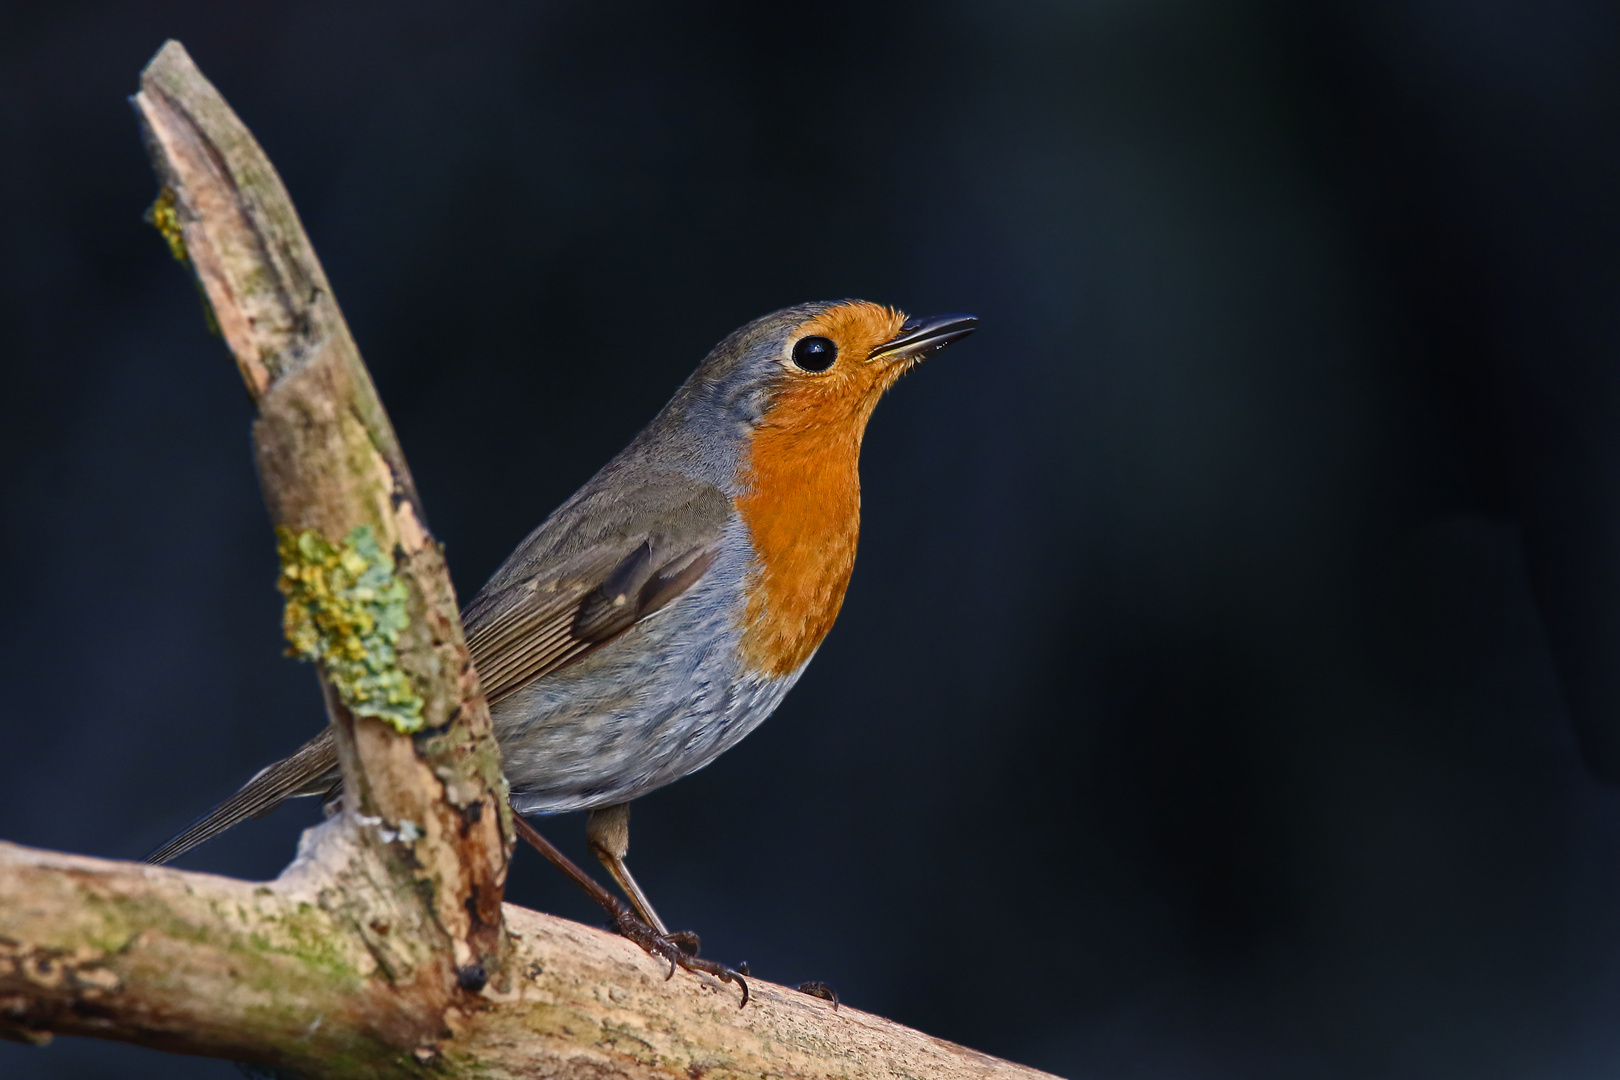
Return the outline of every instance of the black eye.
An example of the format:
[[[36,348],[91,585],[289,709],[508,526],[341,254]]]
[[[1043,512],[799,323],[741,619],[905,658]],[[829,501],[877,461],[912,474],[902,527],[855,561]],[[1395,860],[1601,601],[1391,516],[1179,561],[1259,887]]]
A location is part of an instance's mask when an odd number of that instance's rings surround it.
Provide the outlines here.
[[[837,347],[828,337],[812,336],[799,340],[793,348],[792,357],[794,363],[803,370],[814,372],[821,372],[830,368],[837,358]]]

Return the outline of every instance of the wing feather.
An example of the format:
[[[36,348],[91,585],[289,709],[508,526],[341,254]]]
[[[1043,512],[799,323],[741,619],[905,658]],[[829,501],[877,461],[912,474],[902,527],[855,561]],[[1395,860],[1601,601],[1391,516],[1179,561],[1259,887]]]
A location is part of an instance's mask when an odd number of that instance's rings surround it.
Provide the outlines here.
[[[260,771],[236,793],[163,845],[146,856],[144,861],[153,864],[166,863],[243,821],[264,815],[287,799],[304,795],[331,795],[341,783],[332,732],[329,726],[290,756]]]
[[[702,577],[718,553],[717,537],[707,543],[670,551],[657,549],[650,539],[643,539],[626,553],[622,543],[612,546],[611,560],[600,553],[547,582],[524,581],[488,596],[481,596],[467,612],[468,642],[489,703],[496,703],[536,679],[578,659],[610,641],[687,590]]]

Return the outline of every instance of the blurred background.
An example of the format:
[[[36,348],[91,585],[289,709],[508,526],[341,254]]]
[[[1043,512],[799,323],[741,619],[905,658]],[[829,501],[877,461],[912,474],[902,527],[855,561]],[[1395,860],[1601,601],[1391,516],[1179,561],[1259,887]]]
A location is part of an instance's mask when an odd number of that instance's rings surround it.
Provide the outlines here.
[[[1612,1077],[1620,1067],[1620,761],[1620,8],[1597,0],[1073,0],[1067,3],[239,3],[8,0],[0,10],[0,725],[0,838],[107,857],[138,858],[323,723],[312,671],[281,656],[273,547],[250,462],[248,401],[187,277],[140,215],[156,192],[125,97],[164,38],[178,37],[252,128],[286,179],[389,408],[464,598],[540,519],[631,437],[718,339],[755,315],[802,300],[859,295],[919,313],[971,310],[983,328],[895,389],[868,432],[861,559],[838,627],[777,716],[714,766],[636,804],[632,864],[671,923],[701,931],[706,952],[778,982],[825,979],[848,1004],[1070,1077]],[[0,1048],[0,1075],[12,1079],[234,1077],[230,1065],[79,1039]],[[199,849],[181,865],[259,879],[275,875],[319,810],[305,801]],[[600,922],[556,873],[519,851],[509,895],[517,903]],[[584,858],[582,815],[541,823]]]

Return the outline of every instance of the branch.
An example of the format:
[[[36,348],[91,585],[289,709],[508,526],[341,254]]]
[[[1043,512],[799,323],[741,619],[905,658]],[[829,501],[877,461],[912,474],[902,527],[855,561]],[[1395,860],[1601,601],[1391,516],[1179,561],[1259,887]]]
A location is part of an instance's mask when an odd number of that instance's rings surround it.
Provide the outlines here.
[[[175,1051],[272,1061],[318,1076],[533,1078],[538,1077],[813,1077],[1037,1080],[1048,1075],[1000,1061],[861,1012],[752,978],[750,1007],[738,1011],[735,988],[684,973],[667,980],[665,966],[619,936],[507,904],[514,979],[504,994],[489,988],[446,1015],[447,1038],[412,1049],[397,1038],[412,1022],[391,1016],[395,1001],[382,960],[329,911],[332,867],[352,865],[336,820],[307,833],[298,859],[278,881],[262,885],[182,871],[44,852],[0,843],[0,1022],[36,1030],[124,1039]],[[380,928],[382,942],[414,932],[404,923]]]
[[[303,835],[297,859],[272,883],[251,883],[165,868],[51,853],[0,843],[0,1036],[45,1043],[55,1033],[100,1036],[178,1052],[264,1062],[318,1077],[826,1077],[1034,1078],[1042,1075],[821,1000],[753,979],[750,1005],[739,1012],[734,989],[699,975],[675,977],[629,940],[501,903],[513,832],[488,713],[462,634],[453,590],[393,432],[289,198],[260,147],[177,42],[167,43],[146,69],[134,101],[163,190],[150,216],[196,276],[206,303],[260,411],[253,429],[262,487],[281,542],[289,640],[317,660],[344,773],[343,813]]]
[[[191,264],[212,315],[258,408],[254,437],[260,480],[273,522],[281,533],[290,636],[323,661],[321,677],[344,771],[344,800],[349,822],[378,822],[363,839],[424,906],[422,950],[394,978],[406,978],[443,1005],[452,998],[461,969],[478,968],[497,978],[502,970],[501,897],[512,834],[497,746],[465,642],[442,550],[426,531],[424,513],[396,437],[286,190],[255,139],[177,42],[168,42],[143,72],[136,106],[150,158],[164,188],[151,215],[174,249]],[[330,596],[333,565],[343,557],[363,559],[382,593],[394,588],[404,630],[391,642],[366,640],[364,623],[389,614],[370,611],[292,626]],[[355,652],[375,661],[355,667]]]

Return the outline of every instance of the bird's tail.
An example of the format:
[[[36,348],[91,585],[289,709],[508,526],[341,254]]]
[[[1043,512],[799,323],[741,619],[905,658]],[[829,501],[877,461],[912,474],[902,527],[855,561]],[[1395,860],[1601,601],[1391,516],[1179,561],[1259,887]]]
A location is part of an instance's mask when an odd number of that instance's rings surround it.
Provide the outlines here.
[[[341,782],[331,730],[327,728],[288,757],[260,771],[238,791],[175,837],[146,856],[145,861],[152,864],[166,863],[245,820],[264,815],[289,798],[308,795],[330,795]]]

